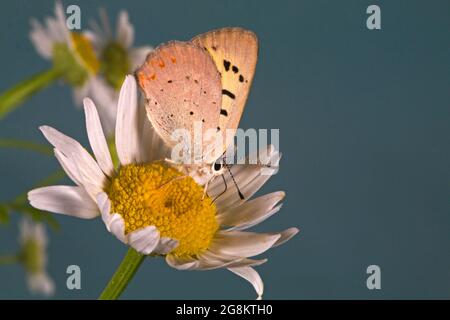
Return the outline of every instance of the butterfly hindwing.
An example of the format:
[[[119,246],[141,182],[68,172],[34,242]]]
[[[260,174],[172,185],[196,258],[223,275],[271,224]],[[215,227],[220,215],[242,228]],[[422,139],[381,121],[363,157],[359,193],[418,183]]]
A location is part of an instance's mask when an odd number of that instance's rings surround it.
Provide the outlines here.
[[[202,123],[203,132],[211,128],[216,129],[219,125],[219,117],[222,101],[221,82],[220,75],[215,64],[210,55],[201,48],[189,42],[172,41],[159,47],[148,55],[145,62],[136,72],[136,78],[146,98],[146,108],[149,119],[156,131],[168,146],[173,147],[177,142],[172,139],[172,133],[177,129],[187,129],[192,134],[195,122]]]
[[[222,103],[220,111],[220,115],[219,126],[222,130],[227,129],[237,129],[249,92],[254,75],[257,61],[258,45],[258,41],[256,35],[251,31],[240,28],[224,28],[205,33],[195,37],[191,41],[206,50],[212,57],[221,76],[222,90]]]

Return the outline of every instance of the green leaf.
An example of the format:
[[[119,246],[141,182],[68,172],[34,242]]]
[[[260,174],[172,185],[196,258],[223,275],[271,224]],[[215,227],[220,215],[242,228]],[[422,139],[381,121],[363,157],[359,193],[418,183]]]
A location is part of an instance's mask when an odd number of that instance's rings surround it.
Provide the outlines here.
[[[0,205],[0,224],[5,224],[9,223],[10,219],[10,217],[9,212],[7,207],[3,205]]]
[[[51,213],[43,212],[37,209],[32,207],[28,204],[24,204],[12,203],[14,204],[10,204],[10,208],[16,212],[20,214],[23,214],[28,216],[32,219],[37,222],[44,222],[48,224],[54,231],[58,231],[60,230],[60,226],[58,222]]]
[[[11,88],[4,92],[0,94],[0,120],[6,116],[9,113],[13,111],[22,103],[38,91],[46,87],[60,77],[61,74],[59,70],[52,68],[52,69],[39,73],[17,84]]]

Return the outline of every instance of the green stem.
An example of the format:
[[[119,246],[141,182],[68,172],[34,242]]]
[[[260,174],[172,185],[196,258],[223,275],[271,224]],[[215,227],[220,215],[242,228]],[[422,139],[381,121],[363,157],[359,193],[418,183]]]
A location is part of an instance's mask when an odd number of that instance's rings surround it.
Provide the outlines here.
[[[19,258],[17,255],[9,255],[7,256],[0,256],[0,265],[14,264],[18,262]]]
[[[0,147],[8,148],[12,148],[28,150],[51,156],[54,154],[53,149],[53,148],[47,145],[37,143],[24,140],[14,139],[0,139]]]
[[[126,255],[123,260],[99,298],[99,300],[114,300],[118,299],[129,283],[135,274],[137,270],[143,261],[146,255],[142,255],[132,248],[129,248]]]
[[[61,76],[61,72],[53,68],[52,69],[45,71],[39,73],[17,84],[0,95],[0,120],[6,116],[7,114],[11,112],[34,93],[44,88]]]

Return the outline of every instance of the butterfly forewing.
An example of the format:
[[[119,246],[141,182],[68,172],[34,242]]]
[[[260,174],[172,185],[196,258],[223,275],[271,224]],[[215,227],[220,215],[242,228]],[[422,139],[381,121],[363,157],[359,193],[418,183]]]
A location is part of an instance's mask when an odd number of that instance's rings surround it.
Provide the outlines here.
[[[249,92],[254,75],[257,61],[258,45],[257,37],[253,32],[239,28],[225,28],[208,32],[195,37],[191,41],[209,52],[213,59],[221,75],[222,91],[222,102],[220,112],[219,126],[222,130],[229,129],[235,130],[238,126]]]
[[[146,100],[146,108],[148,117],[156,131],[169,146],[173,147],[177,142],[172,139],[172,133],[178,129],[187,129],[193,138],[194,123],[201,123],[203,132],[209,129],[217,130],[222,99],[221,82],[220,75],[215,64],[210,55],[201,48],[189,42],[182,42],[174,41],[160,46],[147,56],[145,63],[135,72],[140,87],[144,93]]]

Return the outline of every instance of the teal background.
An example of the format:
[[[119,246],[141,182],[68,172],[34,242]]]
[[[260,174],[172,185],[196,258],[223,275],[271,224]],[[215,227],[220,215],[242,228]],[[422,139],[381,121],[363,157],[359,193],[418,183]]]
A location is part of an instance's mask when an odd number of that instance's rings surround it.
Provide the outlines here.
[[[199,33],[223,26],[242,26],[255,31],[260,39],[259,61],[251,94],[241,122],[241,128],[280,128],[281,170],[259,193],[286,190],[287,196],[283,209],[256,230],[273,231],[296,225],[302,231],[292,241],[266,254],[270,262],[258,268],[265,282],[265,299],[395,299],[450,299],[449,139],[450,135],[450,1],[166,1],[74,1],[66,4],[78,4],[82,11],[82,28],[87,27],[88,18],[97,18],[97,6],[105,6],[113,22],[119,9],[127,9],[136,30],[136,45],[157,44],[173,39],[186,40]],[[93,299],[97,297],[124,255],[126,248],[108,233],[100,219],[89,221],[58,215],[61,232],[50,232],[49,273],[56,280],[58,299]],[[255,292],[245,281],[224,270],[204,272],[180,272],[168,267],[162,259],[147,259],[123,296],[129,299],[207,299],[254,298]],[[41,20],[53,12],[53,1],[16,1],[2,2],[0,13],[0,91],[7,88],[28,76],[47,68],[50,64],[38,56],[28,39],[29,19],[34,16]],[[37,126],[44,124],[52,125],[87,144],[83,113],[73,106],[70,87],[55,85],[37,94],[18,110],[0,122],[0,138],[20,138],[44,142]],[[0,201],[8,201],[57,169],[57,160],[27,152],[2,149],[0,153]],[[14,266],[0,266],[0,299],[35,298],[26,289],[23,270]],[[16,217],[10,226],[0,226],[0,254],[12,252],[17,248]],[[366,7],[377,3],[382,9],[382,30],[371,31],[366,28]],[[78,264],[82,271],[82,290],[66,290],[66,266]],[[380,265],[382,273],[382,290],[366,289],[366,267],[372,264]]]

